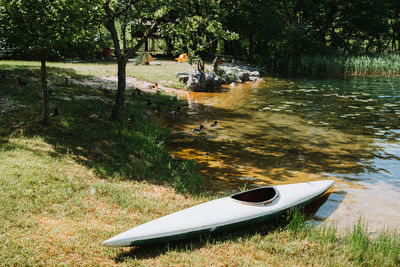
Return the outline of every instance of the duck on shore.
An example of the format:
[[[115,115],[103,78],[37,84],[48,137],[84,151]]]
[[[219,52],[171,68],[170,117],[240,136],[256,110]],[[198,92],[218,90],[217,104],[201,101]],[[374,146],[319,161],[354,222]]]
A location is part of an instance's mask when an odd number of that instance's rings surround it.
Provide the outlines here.
[[[17,80],[18,85],[22,87],[28,84],[28,82],[24,81],[23,81],[18,75]]]
[[[149,99],[148,100],[147,98],[146,103],[149,108],[152,106],[152,101]]]
[[[50,112],[50,116],[54,116],[55,117],[60,115],[60,114],[57,108],[54,108],[53,112]]]
[[[218,122],[216,121],[213,122],[215,123],[210,124],[210,127],[216,127]]]
[[[134,115],[132,114],[128,119],[128,123],[136,124],[135,123],[136,121]]]
[[[153,85],[148,85],[148,89],[151,89],[158,88],[158,83],[154,83]]]
[[[136,88],[135,89],[133,93],[133,95],[136,95],[141,96],[142,95],[142,91],[140,89]]]

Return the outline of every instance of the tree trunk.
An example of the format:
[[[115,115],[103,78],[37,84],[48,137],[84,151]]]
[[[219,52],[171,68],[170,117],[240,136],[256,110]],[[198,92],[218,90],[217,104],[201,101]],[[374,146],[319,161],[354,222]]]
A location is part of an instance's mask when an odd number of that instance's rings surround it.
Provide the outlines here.
[[[126,68],[127,60],[125,57],[117,58],[118,62],[118,87],[116,99],[112,112],[111,116],[112,120],[117,121],[122,121],[124,105],[125,105],[125,101],[126,79]]]
[[[397,34],[398,38],[398,43],[399,55],[400,53],[400,34]]]
[[[145,52],[148,52],[149,48],[149,45],[148,38],[146,38],[145,43]]]
[[[211,43],[209,47],[209,52],[208,50],[209,56],[210,58],[214,58],[216,56],[216,52],[218,44],[218,40],[214,40],[212,41],[211,42]]]
[[[167,55],[172,55],[172,52],[174,48],[173,47],[171,38],[167,37],[165,37],[166,46],[167,48],[167,52],[166,50]]]
[[[41,74],[42,92],[43,112],[43,122],[47,124],[49,120],[49,99],[47,87],[47,75],[46,64],[46,60],[45,56],[42,56],[41,59]]]
[[[125,16],[122,23],[121,27],[122,35],[123,51],[124,54],[126,52],[127,44],[126,36],[127,22],[127,17]]]
[[[397,50],[396,45],[396,29],[393,25],[393,21],[392,23],[392,48],[391,46],[392,51],[396,51]]]
[[[106,1],[104,5],[104,9],[107,16],[107,20],[105,24],[106,28],[110,32],[114,45],[114,52],[117,59],[118,67],[118,83],[117,94],[114,106],[111,115],[111,120],[122,122],[124,105],[125,105],[126,78],[126,65],[130,57],[134,54],[146,43],[146,52],[148,48],[147,37],[156,31],[158,25],[158,21],[153,22],[153,23],[148,32],[148,33],[143,35],[135,46],[130,48],[125,47],[123,52],[121,50],[119,37],[115,25],[115,17],[109,6],[110,1]]]
[[[123,24],[122,29],[122,37],[123,49],[124,53],[126,50],[126,46],[127,48],[126,43],[126,28]]]
[[[249,44],[248,57],[248,62],[251,64],[253,64],[254,54],[254,36],[253,32],[250,31],[248,35]]]

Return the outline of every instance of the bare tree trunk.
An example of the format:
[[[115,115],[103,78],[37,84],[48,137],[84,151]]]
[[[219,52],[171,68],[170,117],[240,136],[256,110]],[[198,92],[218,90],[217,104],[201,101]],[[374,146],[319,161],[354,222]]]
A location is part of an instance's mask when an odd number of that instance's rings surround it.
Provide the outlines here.
[[[146,38],[145,43],[145,52],[148,52],[149,50],[149,45],[148,38]]]
[[[172,55],[173,47],[171,38],[167,37],[165,37],[165,40],[167,48],[167,55]],[[172,38],[174,38],[173,36]]]
[[[123,50],[124,54],[126,51],[126,46],[127,48],[126,41],[127,43],[126,36],[127,21],[126,17],[124,17],[121,28],[122,34]]]
[[[249,45],[248,58],[248,62],[252,64],[253,63],[254,55],[254,36],[253,32],[250,31],[248,35]]]
[[[216,56],[213,62],[213,70],[214,74],[218,75],[218,65],[217,60],[218,62],[218,57]]]
[[[123,110],[125,105],[125,101],[126,81],[126,69],[127,59],[124,57],[120,57],[122,58],[118,58],[118,86],[117,95],[111,116],[112,120],[117,121],[122,121]]]
[[[398,45],[399,55],[400,53],[400,34],[397,34],[398,38]]]
[[[45,56],[42,56],[41,59],[41,74],[42,92],[43,112],[43,122],[47,124],[49,121],[49,99],[47,87],[47,75],[46,64],[46,60]]]
[[[391,49],[392,51],[396,51],[397,50],[396,45],[396,29],[393,24],[393,21],[391,21],[392,31],[392,38],[391,43],[392,41]]]
[[[105,24],[106,28],[110,33],[113,41],[114,47],[114,52],[117,59],[118,67],[118,83],[117,94],[114,106],[111,115],[111,119],[115,121],[122,121],[123,111],[125,104],[126,78],[126,66],[128,61],[131,56],[135,53],[142,47],[144,43],[148,44],[147,41],[148,35],[150,35],[156,31],[159,22],[157,21],[153,22],[147,34],[141,35],[139,42],[133,47],[123,47],[123,51],[121,51],[120,42],[115,23],[115,17],[109,5],[111,1],[107,0],[103,6],[107,16],[107,20]]]

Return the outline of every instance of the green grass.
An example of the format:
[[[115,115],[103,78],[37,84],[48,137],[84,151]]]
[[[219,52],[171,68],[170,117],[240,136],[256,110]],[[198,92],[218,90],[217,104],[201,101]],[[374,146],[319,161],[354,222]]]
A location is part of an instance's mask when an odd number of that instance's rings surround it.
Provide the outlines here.
[[[316,55],[305,56],[300,59],[298,70],[300,73],[316,75],[348,75],[365,76],[367,75],[384,76],[400,75],[400,56],[396,54],[357,55],[345,55],[333,54],[324,56]]]
[[[157,126],[157,118],[148,120],[143,117],[146,111],[145,99],[149,97],[165,113],[182,103],[177,98],[160,94],[128,98],[126,116],[123,124],[113,124],[109,119],[113,95],[104,94],[99,88],[94,88],[63,84],[63,78],[66,74],[77,79],[94,74],[89,70],[98,71],[95,64],[80,64],[81,71],[59,63],[52,63],[49,73],[51,87],[54,91],[50,106],[60,109],[60,116],[52,117],[49,127],[41,124],[39,66],[36,62],[21,63],[8,62],[0,65],[0,72],[6,73],[7,80],[0,85],[0,166],[0,264],[6,266],[40,266],[44,265],[91,266],[104,265],[177,266],[261,266],[308,266],[312,265],[323,266],[398,266],[400,262],[400,239],[398,234],[386,230],[374,238],[367,234],[361,222],[344,234],[338,234],[336,227],[324,224],[316,227],[304,222],[307,218],[303,213],[292,212],[289,217],[272,224],[262,224],[228,233],[209,236],[205,235],[181,242],[136,248],[108,248],[101,245],[103,241],[124,230],[175,211],[207,201],[218,196],[204,191],[198,169],[193,162],[172,160],[164,146],[170,131]],[[104,100],[73,100],[74,95],[98,95]],[[30,82],[24,87],[19,87],[15,82],[17,74]],[[127,117],[132,113],[136,118],[136,124],[127,123]],[[63,100],[62,96],[72,100]]]

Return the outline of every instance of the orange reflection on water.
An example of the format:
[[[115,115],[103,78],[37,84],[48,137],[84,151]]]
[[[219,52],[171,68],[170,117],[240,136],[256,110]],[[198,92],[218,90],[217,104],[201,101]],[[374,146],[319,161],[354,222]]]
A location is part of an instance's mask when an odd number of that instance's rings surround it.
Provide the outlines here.
[[[200,166],[201,171],[207,182],[207,185],[220,191],[234,190],[246,183],[249,187],[262,184],[279,184],[312,181],[328,178],[322,173],[339,172],[357,173],[362,167],[358,162],[356,158],[368,156],[368,147],[371,142],[371,138],[355,135],[347,134],[337,130],[314,126],[306,120],[295,114],[286,112],[266,112],[262,110],[262,106],[269,102],[259,90],[268,90],[277,86],[282,86],[285,82],[268,78],[266,82],[241,84],[230,88],[226,87],[217,92],[191,92],[187,94],[188,107],[179,118],[174,118],[169,123],[174,129],[174,137],[169,145],[169,149],[179,158],[195,160]],[[191,132],[192,128],[198,128],[200,124],[205,126],[205,131],[200,133]],[[209,127],[214,120],[218,121],[217,127]]]

